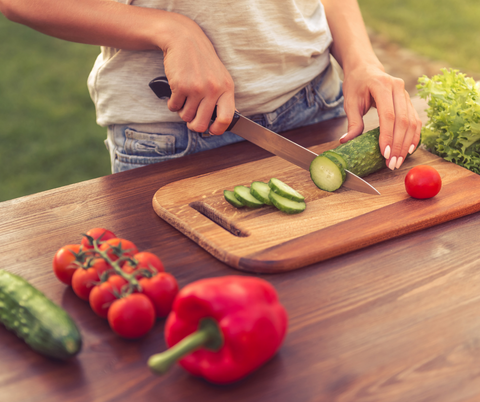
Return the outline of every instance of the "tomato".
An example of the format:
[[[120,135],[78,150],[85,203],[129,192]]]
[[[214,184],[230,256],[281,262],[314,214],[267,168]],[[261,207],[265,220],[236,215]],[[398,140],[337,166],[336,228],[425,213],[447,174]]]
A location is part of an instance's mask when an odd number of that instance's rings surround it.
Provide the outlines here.
[[[99,276],[99,278],[101,278],[102,274],[108,270],[113,268],[108,263],[108,262],[101,258],[94,258],[90,260],[89,267],[90,267],[94,268],[97,272]]]
[[[411,197],[419,199],[425,199],[433,197],[438,194],[441,188],[442,184],[441,176],[435,168],[427,165],[418,165],[410,170],[405,177],[405,187],[407,192]]]
[[[155,322],[155,311],[152,303],[146,295],[139,293],[133,293],[123,298],[118,299],[113,302],[108,312],[108,322],[113,331],[122,337],[129,339],[139,338],[149,332],[152,328]]]
[[[82,238],[81,243],[85,249],[93,249],[94,247],[92,241],[96,240],[99,245],[107,240],[112,239],[118,237],[114,233],[109,230],[102,228],[93,228],[88,231]]]
[[[173,302],[178,292],[178,285],[176,279],[171,274],[164,272],[160,272],[150,278],[144,277],[139,280],[139,283],[142,289],[142,293],[146,295],[152,302],[155,309],[156,317],[164,317],[168,315],[172,308]]]
[[[98,285],[93,287],[89,295],[89,303],[93,311],[98,315],[103,318],[107,318],[108,311],[112,303],[116,300],[122,289],[122,287],[128,283],[126,280],[119,275],[111,275],[106,281]]]
[[[125,272],[130,273],[136,270],[147,270],[155,275],[158,272],[165,272],[164,266],[160,259],[154,254],[149,252],[139,252],[134,255],[131,261],[127,261],[122,267]],[[136,276],[138,280],[142,277],[141,273]]]
[[[71,244],[62,247],[57,251],[54,257],[53,262],[53,269],[55,274],[60,281],[70,286],[72,282],[72,277],[74,273],[79,266],[76,262],[82,263],[83,261],[84,255],[81,251],[81,244]]]
[[[74,273],[72,279],[72,286],[73,290],[77,296],[83,300],[89,300],[89,296],[92,289],[96,285],[100,282],[100,278],[103,272],[104,272],[110,268],[109,264],[104,260],[100,258],[95,258],[89,260],[85,266],[78,268]]]
[[[113,238],[104,242],[100,247],[100,251],[106,251],[109,258],[113,261],[118,260],[120,256],[127,257],[132,257],[138,253],[138,249],[134,243],[128,240],[119,238]]]

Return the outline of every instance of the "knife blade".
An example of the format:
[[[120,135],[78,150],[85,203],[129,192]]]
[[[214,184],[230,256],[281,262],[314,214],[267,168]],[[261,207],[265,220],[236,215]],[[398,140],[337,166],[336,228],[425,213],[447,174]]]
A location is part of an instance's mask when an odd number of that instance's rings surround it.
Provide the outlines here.
[[[252,121],[239,113],[236,110],[232,121],[226,131],[230,131],[266,150],[273,154],[282,158],[308,171],[311,163],[318,155],[312,151]],[[346,179],[343,185],[345,188],[373,195],[380,195],[380,192],[367,182],[358,176],[345,169],[346,175]],[[171,90],[166,77],[158,77],[149,82],[149,86],[158,98],[164,99],[171,97]],[[216,117],[216,108],[212,116],[213,121]]]

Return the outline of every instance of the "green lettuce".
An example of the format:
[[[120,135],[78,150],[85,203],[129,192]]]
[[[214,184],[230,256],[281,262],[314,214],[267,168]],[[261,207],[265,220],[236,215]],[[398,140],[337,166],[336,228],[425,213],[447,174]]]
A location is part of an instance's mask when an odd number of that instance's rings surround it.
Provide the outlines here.
[[[476,83],[473,79],[453,69],[441,69],[442,74],[436,75],[429,79],[426,75],[419,78],[417,88],[420,97],[428,101],[427,115],[428,119],[426,126],[422,128],[422,144],[431,152],[449,161],[464,167],[480,175],[480,93]]]

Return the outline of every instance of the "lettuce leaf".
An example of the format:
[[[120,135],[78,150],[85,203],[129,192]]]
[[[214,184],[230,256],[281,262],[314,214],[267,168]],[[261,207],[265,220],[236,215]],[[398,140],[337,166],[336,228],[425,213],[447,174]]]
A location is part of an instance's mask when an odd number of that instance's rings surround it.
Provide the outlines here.
[[[480,175],[480,92],[475,80],[453,69],[441,69],[442,74],[435,75],[430,80],[427,76],[419,77],[417,88],[420,97],[428,100],[428,107],[427,111],[428,121],[426,126],[422,128],[422,144],[431,152],[442,157],[446,160],[464,167]]]

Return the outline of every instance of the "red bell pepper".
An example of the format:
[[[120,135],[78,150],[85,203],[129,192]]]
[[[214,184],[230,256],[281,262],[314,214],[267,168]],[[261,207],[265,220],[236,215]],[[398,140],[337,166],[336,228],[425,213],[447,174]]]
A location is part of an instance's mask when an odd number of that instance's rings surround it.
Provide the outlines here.
[[[215,384],[226,384],[240,380],[269,360],[281,346],[287,331],[288,319],[285,308],[280,304],[276,291],[272,285],[265,280],[254,277],[234,275],[200,280],[186,286],[178,294],[165,324],[165,339],[170,349],[164,352],[150,357],[148,364],[154,373],[163,374],[178,358],[181,366],[193,375],[201,377]]]

